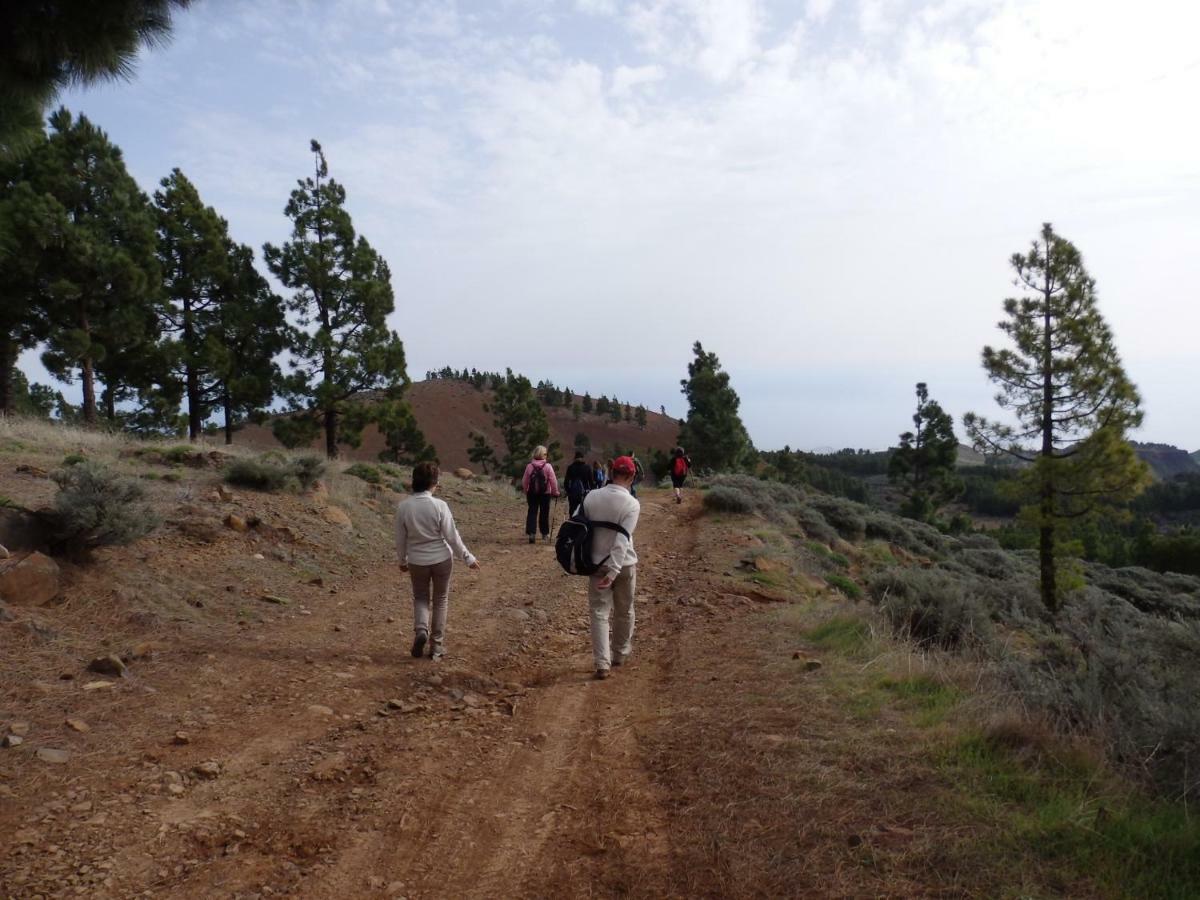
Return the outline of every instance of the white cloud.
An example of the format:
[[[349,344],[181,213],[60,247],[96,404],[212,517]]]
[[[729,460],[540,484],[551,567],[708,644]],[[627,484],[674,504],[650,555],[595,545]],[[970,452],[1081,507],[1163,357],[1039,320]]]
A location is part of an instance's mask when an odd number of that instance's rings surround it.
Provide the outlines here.
[[[233,64],[210,95],[191,96],[174,84],[168,116],[154,90],[167,74],[210,66],[211,45],[182,36],[172,51],[148,56],[139,84],[123,89],[113,111],[138,110],[137,135],[167,134],[171,152],[236,228],[278,240],[287,225],[278,213],[294,180],[306,171],[309,132],[323,137],[335,175],[347,183],[355,222],[392,263],[399,300],[398,320],[414,372],[453,361],[575,382],[579,371],[642,379],[642,401],[670,406],[692,340],[699,337],[761,396],[746,397],[753,437],[762,445],[883,444],[895,438],[915,380],[953,385],[949,408],[988,407],[990,391],[977,364],[978,349],[1000,337],[993,327],[1010,286],[1005,261],[1049,218],[1084,251],[1132,377],[1141,381],[1157,437],[1190,421],[1189,443],[1200,446],[1193,399],[1163,373],[1193,357],[1200,305],[1184,301],[1200,272],[1200,122],[1186,113],[1200,93],[1200,65],[1191,37],[1200,29],[1200,6],[1146,0],[1135,17],[1122,5],[1076,0],[810,1],[787,16],[753,2],[702,0],[578,0],[579,16],[529,0],[491,15],[474,6],[423,5],[410,15],[373,18],[368,0],[358,2],[357,21],[332,25],[315,5],[302,22],[267,4],[240,20],[236,48],[269,53],[250,78]],[[619,321],[621,342],[548,341],[523,326],[529,308],[547,309],[568,332],[593,334],[598,322]],[[407,315],[416,301],[440,305],[456,327]],[[185,16],[206,34],[203,4]],[[853,371],[879,379],[879,389],[862,388]],[[771,394],[764,385],[787,382],[789,392]],[[226,108],[250,90],[245,109]]]

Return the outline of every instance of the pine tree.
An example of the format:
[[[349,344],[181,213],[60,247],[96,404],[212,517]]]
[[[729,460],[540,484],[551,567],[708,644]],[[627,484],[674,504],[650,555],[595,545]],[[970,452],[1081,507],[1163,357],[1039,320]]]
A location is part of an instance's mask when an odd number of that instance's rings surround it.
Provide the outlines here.
[[[1013,348],[984,347],[981,359],[990,379],[998,384],[997,404],[1014,415],[1017,425],[1006,425],[968,413],[963,422],[977,449],[1004,453],[1030,464],[1020,479],[1029,501],[1022,514],[1038,528],[1041,596],[1048,609],[1057,610],[1071,580],[1058,578],[1067,524],[1092,516],[1106,505],[1131,497],[1145,485],[1148,475],[1126,439],[1126,432],[1141,423],[1140,397],[1122,368],[1112,333],[1097,308],[1095,282],[1085,270],[1080,252],[1046,223],[1027,254],[1014,254],[1010,261],[1025,296],[1004,300],[1006,318],[998,327],[1012,342]]]
[[[639,428],[644,429],[647,424],[647,412],[644,406],[639,405],[635,412],[635,421]]]
[[[17,412],[17,388],[12,379],[19,354],[45,338],[48,331],[48,286],[43,274],[48,251],[66,227],[66,211],[54,199],[36,191],[28,179],[27,166],[11,160],[0,160],[0,308],[0,416]]]
[[[471,444],[468,450],[468,459],[474,464],[482,466],[483,474],[490,474],[490,470],[499,468],[494,449],[488,444],[485,435],[473,431],[469,436]]]
[[[611,421],[618,424],[622,418],[622,412],[621,405],[615,397],[614,397],[609,409],[609,416]]]
[[[385,399],[372,408],[371,413],[373,419],[384,438],[386,449],[379,454],[379,459],[409,466],[422,461],[437,462],[436,450],[426,439],[409,404],[398,396]]]
[[[679,431],[678,444],[687,447],[696,467],[718,471],[733,471],[747,467],[753,458],[754,448],[738,413],[740,400],[731,386],[729,374],[722,371],[717,355],[704,350],[698,340],[693,348],[695,358],[688,366],[688,378],[680,381],[689,405],[688,415]]]
[[[955,473],[958,451],[958,442],[953,429],[953,420],[936,401],[928,399],[927,385],[923,382],[916,385],[917,406],[913,416],[914,430],[900,434],[900,445],[890,458],[888,475],[892,482],[900,485],[907,498],[901,511],[905,516],[923,521],[932,521],[939,509],[962,491],[963,483]]]
[[[602,395],[597,402],[596,409],[597,414],[602,415],[607,415],[610,411],[610,403],[606,395]]]
[[[537,446],[546,444],[549,438],[549,425],[544,411],[539,403],[528,378],[515,374],[508,368],[505,378],[495,387],[493,398],[485,409],[493,414],[495,426],[499,429],[506,446],[506,452],[498,467],[512,476],[519,474]]]
[[[170,34],[172,10],[188,6],[191,0],[58,0],[52,3],[5,3],[0,38],[0,119],[0,157],[18,148],[24,151],[40,142],[43,111],[62,88],[130,75],[139,52],[146,46],[163,43]]]
[[[589,393],[585,393],[582,399],[581,408],[583,413],[591,413],[593,410],[593,401]]]
[[[96,381],[101,378],[105,385],[105,407],[110,420],[116,417],[116,403],[128,389],[150,386],[162,373],[162,361],[154,347],[161,296],[154,219],[149,200],[126,170],[120,150],[84,116],[75,119],[63,108],[51,117],[52,134],[29,160],[33,189],[52,198],[67,212],[62,232],[43,257],[43,275],[52,290],[48,302],[48,348],[42,359],[51,373],[69,382],[77,369],[82,382],[82,417],[89,426],[97,421]]]
[[[401,390],[408,385],[403,344],[385,320],[395,307],[388,266],[361,235],[357,237],[345,206],[346,190],[328,176],[328,166],[318,141],[310,142],[315,159],[315,174],[300,181],[284,212],[293,222],[292,240],[280,246],[264,245],[264,257],[271,272],[286,287],[294,291],[287,305],[299,322],[291,337],[292,374],[284,380],[284,392],[293,405],[293,415],[277,420],[276,435],[298,444],[324,431],[326,456],[336,458],[340,441],[357,447],[368,417],[353,407],[362,405],[361,393],[373,390]]]
[[[232,444],[234,428],[270,405],[282,376],[274,358],[287,347],[288,334],[282,298],[274,292],[255,266],[253,250],[248,246],[228,241],[226,245],[227,273],[219,288],[215,328],[207,337],[207,356],[210,366],[210,392],[216,407],[223,411],[223,427],[226,444]]]

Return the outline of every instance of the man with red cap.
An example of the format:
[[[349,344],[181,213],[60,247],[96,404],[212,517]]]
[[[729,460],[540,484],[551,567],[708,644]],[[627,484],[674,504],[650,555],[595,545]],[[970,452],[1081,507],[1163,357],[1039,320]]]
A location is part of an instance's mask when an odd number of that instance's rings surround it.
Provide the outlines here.
[[[635,461],[628,456],[620,456],[612,462],[610,483],[603,488],[589,492],[583,500],[583,512],[592,522],[606,522],[619,526],[624,532],[608,528],[595,528],[592,538],[592,561],[601,568],[589,578],[588,594],[592,644],[596,679],[608,678],[610,667],[623,664],[632,652],[637,557],[632,542],[640,511],[640,502],[629,493],[637,472]]]

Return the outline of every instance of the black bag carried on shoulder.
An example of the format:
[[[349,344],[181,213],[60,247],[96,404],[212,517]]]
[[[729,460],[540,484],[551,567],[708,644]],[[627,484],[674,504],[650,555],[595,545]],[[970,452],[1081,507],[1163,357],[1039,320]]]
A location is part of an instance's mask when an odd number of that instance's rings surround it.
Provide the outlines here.
[[[561,524],[556,539],[555,550],[558,561],[565,571],[570,574],[589,576],[596,573],[608,559],[607,557],[599,563],[592,563],[592,540],[595,528],[604,528],[612,530],[629,537],[629,532],[621,526],[612,522],[593,521],[588,518],[581,507],[575,514]]]

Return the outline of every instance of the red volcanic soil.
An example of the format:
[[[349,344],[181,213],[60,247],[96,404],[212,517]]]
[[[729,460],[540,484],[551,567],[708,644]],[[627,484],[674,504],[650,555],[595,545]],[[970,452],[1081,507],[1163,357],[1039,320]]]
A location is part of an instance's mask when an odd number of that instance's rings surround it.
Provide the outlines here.
[[[483,433],[500,456],[503,452],[503,443],[490,414],[482,408],[492,392],[477,390],[469,384],[448,378],[412,383],[406,396],[428,441],[435,446],[442,468],[471,467],[467,454],[471,432]],[[648,456],[651,450],[669,451],[677,440],[678,420],[647,410],[647,427],[639,428],[635,422],[613,422],[607,415],[583,414],[577,422],[571,410],[564,407],[549,407],[545,409],[551,430],[551,440],[558,440],[568,456],[578,432],[588,435],[593,451],[588,458],[610,453],[613,444]],[[360,448],[341,447],[346,459],[375,461],[384,446],[382,436],[372,426],[364,434]],[[279,447],[268,427],[249,425],[236,434],[235,442],[265,448]],[[313,443],[314,450],[324,448],[324,436]]]

